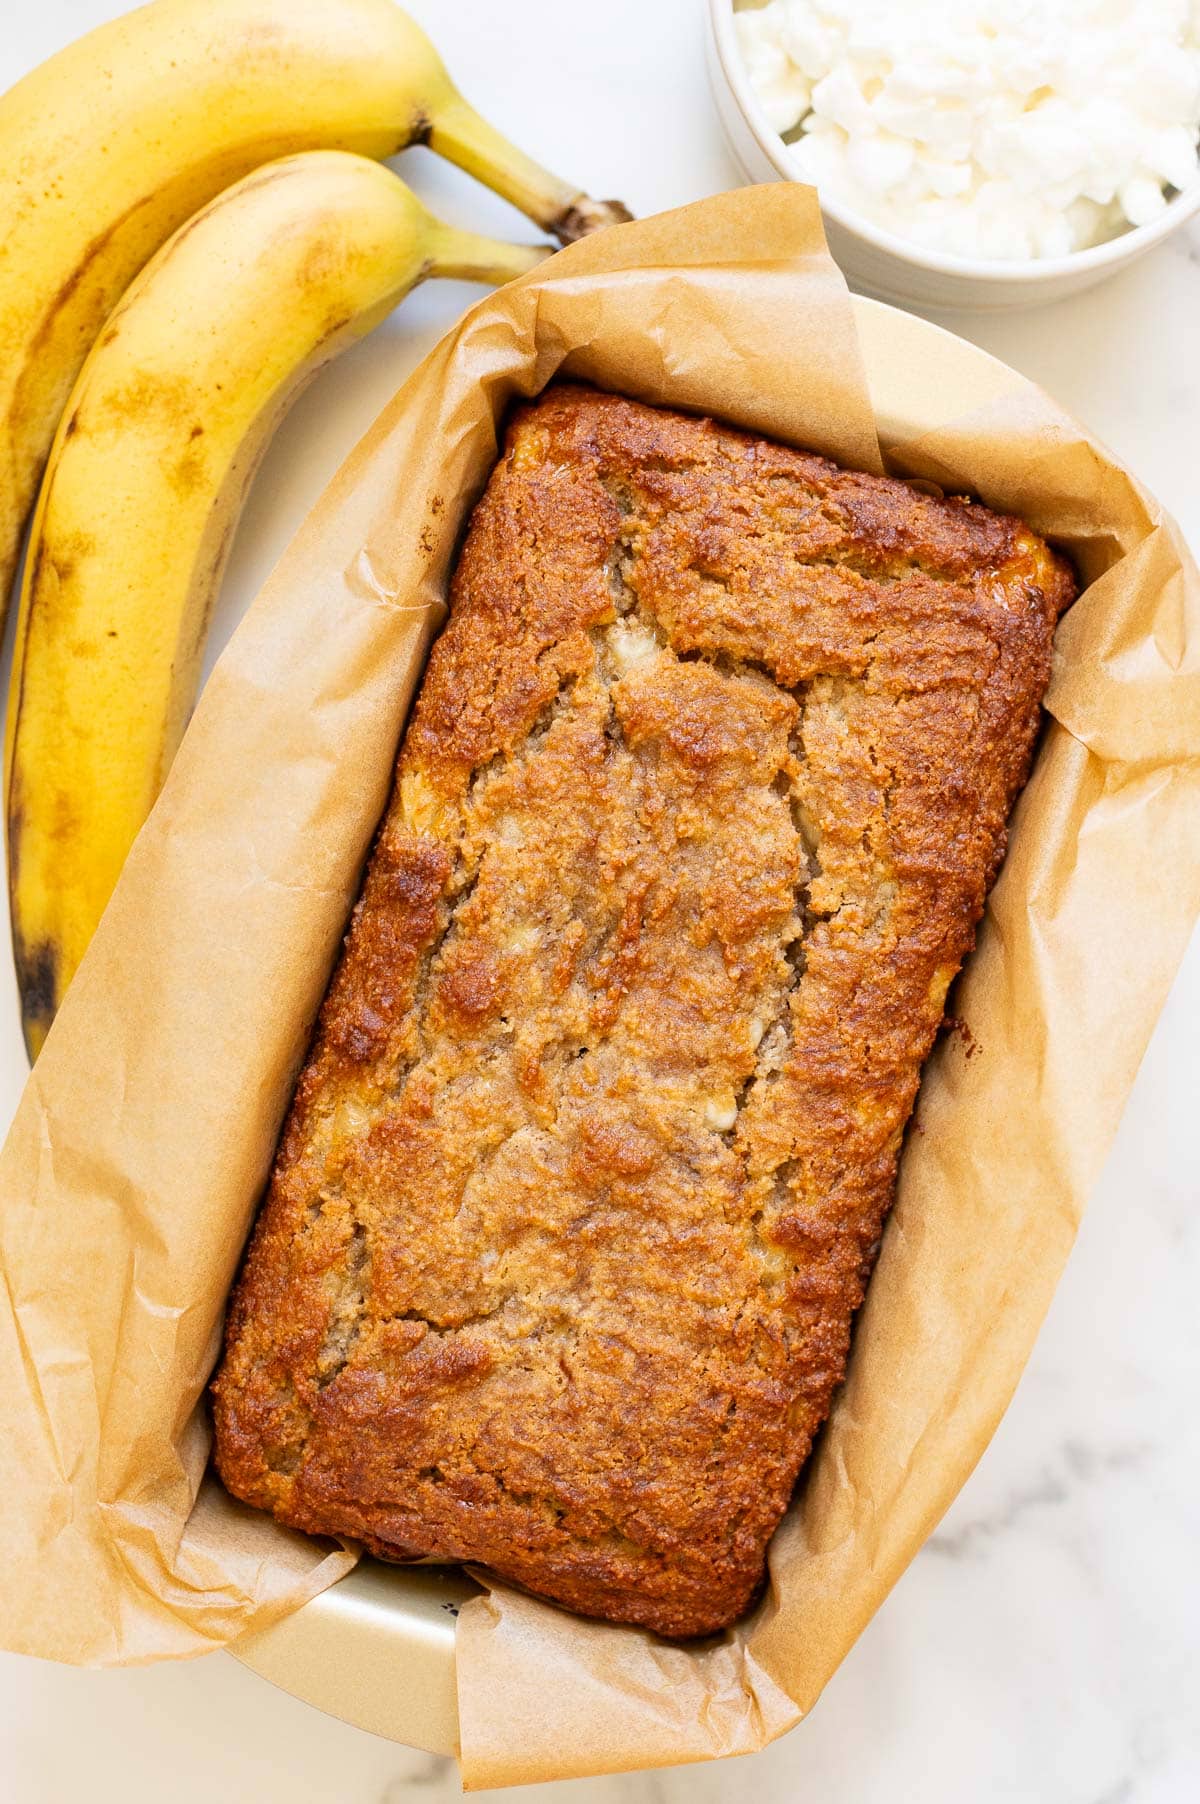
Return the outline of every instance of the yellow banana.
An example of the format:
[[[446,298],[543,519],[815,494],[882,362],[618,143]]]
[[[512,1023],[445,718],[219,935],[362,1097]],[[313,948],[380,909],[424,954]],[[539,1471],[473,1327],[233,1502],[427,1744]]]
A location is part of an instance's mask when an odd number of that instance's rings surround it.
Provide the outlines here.
[[[616,203],[597,203],[543,170],[486,123],[457,93],[429,39],[392,0],[156,0],[88,35],[30,74],[0,100],[0,623],[2,627],[19,539],[55,427],[85,354],[129,281],[173,231],[213,197],[254,168],[295,151],[329,146],[381,158],[422,141],[478,176],[564,241],[627,213]]]
[[[378,322],[413,285],[429,274],[501,282],[533,266],[549,247],[518,247],[454,230],[434,218],[387,167],[342,151],[313,151],[264,166],[218,197],[172,238],[130,286],[82,369],[54,441],[33,524],[18,622],[5,751],[5,789],[13,937],[26,1042],[34,1058],[170,764],[192,703],[209,613],[241,501],[271,433],[307,376]]]

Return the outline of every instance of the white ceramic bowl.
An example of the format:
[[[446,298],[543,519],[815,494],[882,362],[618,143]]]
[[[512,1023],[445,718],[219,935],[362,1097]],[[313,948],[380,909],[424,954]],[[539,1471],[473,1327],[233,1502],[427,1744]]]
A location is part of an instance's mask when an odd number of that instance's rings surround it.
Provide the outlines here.
[[[821,197],[829,249],[848,278],[861,290],[908,306],[993,311],[1048,302],[1089,287],[1141,257],[1200,211],[1200,182],[1176,196],[1153,222],[1130,230],[1098,246],[1057,258],[1004,261],[971,259],[921,249]],[[746,74],[734,27],[734,0],[707,0],[709,69],[717,108],[732,152],[751,182],[797,178],[784,142],[768,123]]]

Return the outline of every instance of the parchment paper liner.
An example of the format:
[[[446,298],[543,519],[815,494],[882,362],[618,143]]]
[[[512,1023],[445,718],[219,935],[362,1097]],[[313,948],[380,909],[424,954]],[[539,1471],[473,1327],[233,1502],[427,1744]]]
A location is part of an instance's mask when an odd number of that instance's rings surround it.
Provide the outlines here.
[[[222,1306],[353,896],[462,525],[496,454],[495,423],[514,394],[535,394],[560,370],[648,400],[697,408],[872,470],[882,466],[846,291],[825,250],[812,191],[786,184],[744,190],[586,240],[474,308],[413,375],[329,487],[219,661],[167,784],[28,1086],[0,1160],[0,1532],[6,1552],[0,1642],[69,1663],[123,1664],[199,1654],[287,1613],[350,1569],[353,1554],[296,1536],[232,1502],[204,1472],[209,1441],[202,1394],[218,1350]],[[1015,511],[1069,547],[1090,585],[1060,630],[1049,729],[957,1001],[981,1051],[944,1039],[928,1067],[879,1264],[856,1334],[848,1377],[799,1497],[772,1546],[770,1591],[753,1617],[719,1642],[690,1650],[575,1618],[498,1585],[463,1609],[456,1634],[464,1779],[474,1787],[666,1764],[761,1748],[804,1713],[974,1466],[1016,1386],[1200,902],[1200,582],[1173,524],[1103,448],[1031,388],[951,427],[885,450],[887,466]]]

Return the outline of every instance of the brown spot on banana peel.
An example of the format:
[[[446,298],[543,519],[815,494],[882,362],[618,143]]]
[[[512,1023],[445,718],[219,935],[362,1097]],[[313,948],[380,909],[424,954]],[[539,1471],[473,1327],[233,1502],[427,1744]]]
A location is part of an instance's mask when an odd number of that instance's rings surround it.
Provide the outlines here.
[[[92,557],[98,545],[94,536],[82,532],[76,532],[59,537],[52,554],[45,539],[39,540],[34,556],[34,567],[28,588],[36,606],[45,586],[51,579],[60,590],[70,581],[80,561]]]
[[[16,791],[14,778],[14,793],[10,800],[8,815],[7,853],[11,919],[11,937],[20,1004],[22,1031],[30,1064],[35,1061],[51,1025],[61,997],[61,962],[59,948],[47,940],[27,942],[20,928],[17,895],[24,817],[22,803]]]
[[[22,1032],[30,1064],[35,1063],[51,1026],[61,998],[58,948],[45,941],[27,947],[14,926],[13,947],[21,1005]]]
[[[183,432],[185,421],[195,420],[197,395],[195,384],[186,378],[170,377],[143,369],[121,386],[110,389],[100,397],[88,399],[78,412],[86,416],[83,423],[93,431],[124,427],[130,422],[143,427],[148,419],[157,418],[166,430]]]
[[[195,449],[188,449],[167,472],[170,483],[177,495],[186,496],[199,490],[205,485],[208,477],[208,462],[202,451]]]

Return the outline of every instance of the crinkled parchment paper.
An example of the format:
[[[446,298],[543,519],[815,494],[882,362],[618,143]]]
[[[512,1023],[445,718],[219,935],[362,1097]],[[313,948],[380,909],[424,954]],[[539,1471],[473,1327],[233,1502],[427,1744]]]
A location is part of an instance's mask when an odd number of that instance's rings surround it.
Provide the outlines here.
[[[193,1655],[265,1626],[347,1572],[354,1555],[292,1534],[230,1501],[206,1473],[205,1384],[218,1352],[222,1307],[357,884],[464,519],[488,474],[505,405],[564,372],[652,401],[693,407],[871,470],[883,467],[846,292],[825,251],[812,192],[783,184],[745,190],[589,239],[474,308],[407,383],[333,482],[226,650],[30,1083],[0,1159],[0,1643],[61,1661],[117,1664]],[[771,1546],[771,1587],[755,1615],[715,1643],[680,1649],[633,1629],[587,1623],[498,1585],[463,1608],[457,1642],[464,1778],[472,1787],[662,1764],[757,1749],[801,1717],[963,1483],[1005,1408],[1034,1339],[1200,901],[1200,584],[1174,525],[1112,458],[1034,389],[1020,384],[988,409],[881,452],[887,467],[1016,511],[1071,550],[1089,586],[1060,629],[1047,735],[1014,821],[1011,849],[955,1002],[981,1052],[945,1038],[928,1067],[879,1264],[856,1334],[848,1378],[792,1511]]]

